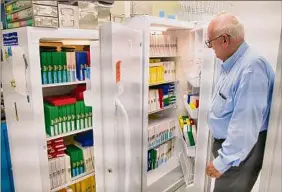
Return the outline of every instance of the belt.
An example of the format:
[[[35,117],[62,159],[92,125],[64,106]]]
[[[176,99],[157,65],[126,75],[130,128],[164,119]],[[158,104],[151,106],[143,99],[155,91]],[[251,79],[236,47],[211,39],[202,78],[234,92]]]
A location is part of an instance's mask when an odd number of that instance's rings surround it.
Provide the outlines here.
[[[223,143],[226,139],[218,139],[214,138],[214,141],[217,142]],[[267,130],[264,130],[259,133],[260,134],[261,134],[265,132],[267,132]]]

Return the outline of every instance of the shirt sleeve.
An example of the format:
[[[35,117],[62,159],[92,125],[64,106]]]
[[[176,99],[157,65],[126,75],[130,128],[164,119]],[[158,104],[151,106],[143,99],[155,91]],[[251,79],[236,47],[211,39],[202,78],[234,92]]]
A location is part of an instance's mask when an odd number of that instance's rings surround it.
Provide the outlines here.
[[[257,141],[259,133],[263,125],[263,118],[267,108],[268,93],[269,91],[268,79],[262,62],[255,62],[247,68],[243,74],[238,86],[237,90],[235,90],[234,101],[234,110],[228,128],[227,136],[226,140],[222,143],[222,148],[217,151],[219,155],[213,162],[214,166],[220,173],[224,173],[226,171],[232,166],[238,166],[248,155],[254,146]]]

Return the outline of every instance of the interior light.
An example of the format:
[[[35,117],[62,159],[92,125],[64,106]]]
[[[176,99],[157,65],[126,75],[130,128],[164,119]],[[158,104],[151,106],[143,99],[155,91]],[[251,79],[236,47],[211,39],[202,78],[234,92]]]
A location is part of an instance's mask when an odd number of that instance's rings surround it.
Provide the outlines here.
[[[64,40],[62,41],[63,45],[89,45],[94,41],[86,40]]]

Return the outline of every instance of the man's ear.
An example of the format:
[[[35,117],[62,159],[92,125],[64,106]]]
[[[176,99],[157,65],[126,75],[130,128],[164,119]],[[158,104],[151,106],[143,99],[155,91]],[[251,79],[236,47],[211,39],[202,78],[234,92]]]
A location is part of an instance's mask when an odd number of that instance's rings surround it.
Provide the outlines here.
[[[225,48],[228,47],[228,46],[230,42],[231,41],[228,41],[227,35],[223,35],[223,45]]]

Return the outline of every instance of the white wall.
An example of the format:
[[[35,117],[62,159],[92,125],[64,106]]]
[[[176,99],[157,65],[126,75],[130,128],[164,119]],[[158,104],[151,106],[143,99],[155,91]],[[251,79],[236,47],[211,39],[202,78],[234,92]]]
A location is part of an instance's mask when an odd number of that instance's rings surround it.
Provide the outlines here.
[[[238,16],[241,21],[245,27],[245,36],[247,43],[260,52],[271,64],[274,69],[276,68],[281,28],[281,11],[282,1],[232,1],[233,5],[231,11],[233,13]]]

